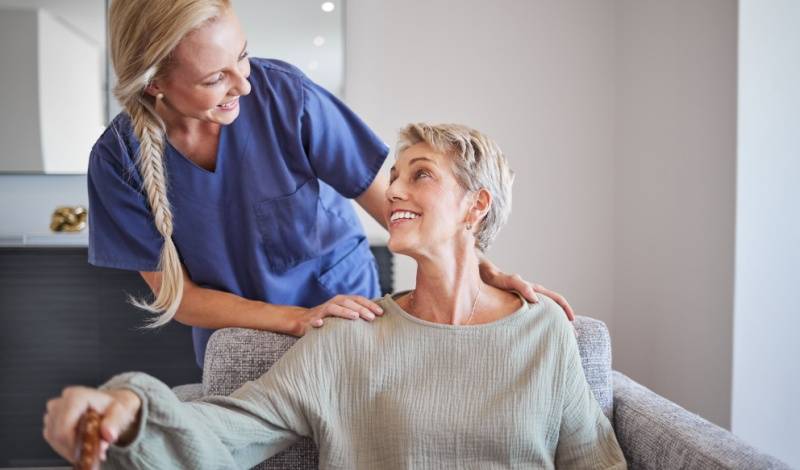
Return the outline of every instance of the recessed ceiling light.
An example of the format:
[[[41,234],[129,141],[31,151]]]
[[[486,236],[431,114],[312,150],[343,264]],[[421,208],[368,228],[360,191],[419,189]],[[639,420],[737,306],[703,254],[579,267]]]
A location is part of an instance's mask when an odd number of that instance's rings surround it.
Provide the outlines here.
[[[335,7],[334,3],[332,2],[325,2],[323,3],[322,3],[321,7],[324,12],[330,12],[334,11]]]
[[[314,46],[319,47],[323,46],[325,43],[325,38],[322,36],[316,36],[315,38],[314,36],[313,42]]]

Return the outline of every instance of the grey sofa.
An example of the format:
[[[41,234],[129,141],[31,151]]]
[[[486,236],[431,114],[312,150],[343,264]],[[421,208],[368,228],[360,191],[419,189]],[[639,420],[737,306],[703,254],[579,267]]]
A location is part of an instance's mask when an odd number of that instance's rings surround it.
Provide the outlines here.
[[[753,448],[729,432],[663,398],[624,375],[611,369],[611,350],[609,333],[603,322],[587,317],[578,316],[574,324],[585,375],[592,390],[601,407],[613,424],[618,439],[631,469],[789,469],[786,464]],[[269,332],[233,328],[216,331],[208,342],[202,386],[179,386],[174,390],[183,400],[191,400],[199,396],[229,394],[245,382],[259,377],[295,342],[295,338]],[[256,467],[260,469],[305,469],[317,467],[317,451],[310,439],[305,439]]]

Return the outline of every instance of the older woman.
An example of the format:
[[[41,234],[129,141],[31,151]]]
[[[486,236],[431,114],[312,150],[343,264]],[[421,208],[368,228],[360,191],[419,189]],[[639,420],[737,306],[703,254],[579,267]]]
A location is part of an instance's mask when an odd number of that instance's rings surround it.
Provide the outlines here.
[[[387,218],[391,250],[412,257],[418,264],[415,290],[378,300],[386,314],[373,322],[347,326],[338,319],[302,338],[269,372],[226,397],[208,397],[197,402],[181,403],[164,383],[140,373],[118,375],[99,390],[75,388],[49,403],[44,436],[58,452],[70,460],[75,446],[75,422],[89,405],[104,413],[103,438],[109,443],[108,462],[124,468],[227,468],[252,466],[287,447],[301,435],[315,439],[323,468],[359,468],[510,467],[625,468],[625,461],[608,420],[604,417],[584,378],[574,336],[563,311],[550,299],[531,305],[523,297],[485,284],[479,274],[480,253],[485,250],[510,212],[512,174],[499,148],[488,137],[463,126],[414,124],[401,131],[398,157],[390,175]]]

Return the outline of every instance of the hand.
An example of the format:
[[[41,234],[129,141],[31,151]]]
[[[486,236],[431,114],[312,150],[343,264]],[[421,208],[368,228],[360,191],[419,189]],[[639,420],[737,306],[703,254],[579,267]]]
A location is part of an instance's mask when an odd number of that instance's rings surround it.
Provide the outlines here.
[[[574,320],[574,313],[571,307],[567,301],[563,296],[540,285],[531,283],[526,281],[518,274],[510,275],[499,271],[493,263],[483,258],[479,266],[482,280],[488,284],[494,287],[505,290],[514,290],[520,292],[529,302],[538,303],[536,293],[543,294],[555,301],[565,312],[570,322]]]
[[[336,317],[354,320],[360,318],[370,321],[383,314],[382,308],[374,302],[362,296],[354,295],[337,295],[326,302],[318,306],[306,309],[300,309],[301,311],[293,316],[293,325],[289,334],[296,336],[303,336],[311,327],[316,328],[323,326],[325,317]]]
[[[136,393],[125,389],[103,391],[82,386],[73,386],[65,388],[60,397],[54,398],[47,402],[47,409],[44,419],[43,437],[58,454],[71,463],[77,461],[79,449],[78,423],[84,412],[91,407],[102,416],[101,427],[100,460],[105,462],[107,449],[110,444],[127,445],[133,440],[138,424],[139,411],[141,407],[141,400]]]

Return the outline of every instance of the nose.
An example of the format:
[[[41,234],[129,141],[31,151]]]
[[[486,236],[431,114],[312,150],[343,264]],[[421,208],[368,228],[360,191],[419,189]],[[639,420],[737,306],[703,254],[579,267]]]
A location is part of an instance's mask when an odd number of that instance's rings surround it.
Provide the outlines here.
[[[386,190],[386,197],[389,202],[395,201],[399,201],[407,199],[406,190],[404,186],[401,182],[400,178],[396,178],[395,180],[390,183]]]
[[[251,85],[247,79],[249,76],[249,64],[245,64],[243,67],[239,67],[234,75],[233,86],[229,93],[231,95],[244,96],[249,94],[251,90]]]

